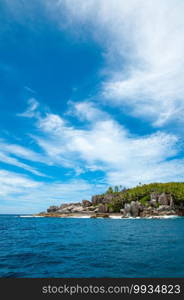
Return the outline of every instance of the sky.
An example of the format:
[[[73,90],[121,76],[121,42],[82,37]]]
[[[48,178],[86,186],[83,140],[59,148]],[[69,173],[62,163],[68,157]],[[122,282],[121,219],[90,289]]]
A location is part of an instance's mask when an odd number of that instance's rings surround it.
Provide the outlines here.
[[[1,0],[0,5],[0,213],[34,213],[46,210],[48,206],[90,199],[92,195],[105,192],[109,186],[121,185],[128,188],[142,183],[180,181],[184,181],[184,153],[183,149],[184,113],[184,0],[31,0]]]

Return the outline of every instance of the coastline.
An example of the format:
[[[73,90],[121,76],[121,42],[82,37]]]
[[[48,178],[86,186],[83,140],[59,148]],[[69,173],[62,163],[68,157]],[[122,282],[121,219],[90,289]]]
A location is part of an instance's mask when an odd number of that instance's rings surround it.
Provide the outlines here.
[[[148,219],[166,219],[181,218],[181,216],[175,215],[150,216],[146,217],[122,217],[122,215],[118,213],[117,214],[113,213],[114,214],[108,214],[108,216],[95,216],[87,214],[82,214],[58,215],[32,215],[28,216],[24,215],[20,216],[22,218],[43,218],[58,218],[81,219],[112,219],[117,220],[122,219],[127,220],[131,219],[132,220],[137,219],[135,220]]]
[[[112,188],[108,190],[104,194],[91,196],[91,200],[83,200],[80,202],[63,203],[58,206],[53,205],[47,208],[47,210],[33,215],[39,217],[48,217],[71,218],[97,218],[120,219],[137,219],[141,218],[150,219],[160,219],[173,218],[179,216],[184,216],[184,196],[182,193],[184,186],[180,186],[180,191],[178,185],[168,184],[151,184],[138,186],[134,188],[117,191],[113,191]],[[169,188],[173,187],[173,190],[169,190]]]

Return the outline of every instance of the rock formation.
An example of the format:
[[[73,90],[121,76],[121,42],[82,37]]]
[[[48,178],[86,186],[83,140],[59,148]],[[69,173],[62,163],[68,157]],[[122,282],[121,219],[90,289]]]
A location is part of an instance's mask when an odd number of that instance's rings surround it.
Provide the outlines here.
[[[137,217],[157,217],[167,215],[177,215],[184,216],[184,200],[179,202],[175,196],[171,193],[163,191],[162,192],[158,192],[153,191],[147,192],[146,188],[142,194],[143,187],[137,187],[136,193],[132,193],[133,189],[125,190],[118,192],[104,193],[106,194],[92,196],[91,201],[87,200],[77,203],[65,203],[59,206],[50,206],[47,210],[47,212],[40,213],[40,215],[47,216],[66,216],[87,214],[88,215],[95,218],[100,217],[106,217],[112,214],[117,214],[122,216],[122,218]],[[137,190],[140,190],[140,194],[137,193]]]
[[[88,207],[92,206],[92,202],[91,202],[88,200],[82,200],[82,206],[84,207]]]

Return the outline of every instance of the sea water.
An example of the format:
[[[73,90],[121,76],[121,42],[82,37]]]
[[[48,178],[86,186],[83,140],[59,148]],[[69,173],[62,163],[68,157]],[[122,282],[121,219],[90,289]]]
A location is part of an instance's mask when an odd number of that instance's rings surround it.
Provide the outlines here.
[[[0,215],[0,277],[19,277],[36,278],[41,277],[47,278],[60,277],[65,278],[110,277],[114,278],[137,277],[184,277],[184,218],[156,219],[120,219],[54,218],[45,218],[23,217],[12,215]]]

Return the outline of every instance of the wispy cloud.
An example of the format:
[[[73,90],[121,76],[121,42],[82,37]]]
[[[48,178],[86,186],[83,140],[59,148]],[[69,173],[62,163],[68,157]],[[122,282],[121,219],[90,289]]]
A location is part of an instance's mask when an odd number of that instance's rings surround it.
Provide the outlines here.
[[[45,176],[45,175],[34,168],[24,163],[13,157],[12,157],[9,155],[2,152],[0,152],[0,160],[2,163],[12,165],[20,168],[27,171],[31,172],[31,173],[36,175],[39,176]]]
[[[69,124],[67,120],[58,115],[50,113],[41,116],[35,121],[35,125],[39,131],[38,135],[33,137],[38,144],[54,165],[62,165],[68,168],[81,170],[81,172],[92,171],[96,170],[103,171],[105,175],[105,179],[108,184],[115,184],[119,183],[128,186],[142,182],[175,180],[175,178],[182,178],[182,166],[179,170],[177,167],[179,163],[183,166],[183,160],[176,159],[181,150],[180,142],[180,138],[176,135],[158,131],[154,134],[142,136],[136,136],[116,121],[109,115],[89,103],[75,103],[76,111],[75,115],[81,119],[81,111],[88,121],[88,126],[84,129],[79,129]],[[97,116],[104,116],[104,118],[97,118]],[[74,105],[72,102],[72,110]]]
[[[39,185],[39,183],[23,175],[5,170],[0,170],[0,193],[1,197],[5,197],[9,195],[16,195],[21,194],[26,191],[30,193],[32,188],[37,188]]]
[[[41,207],[39,203],[43,202],[45,207],[52,202],[60,201],[60,197],[67,201],[76,201],[102,190],[109,184],[121,184],[127,186],[154,181],[178,181],[183,180],[184,168],[184,162],[181,142],[183,137],[168,124],[183,123],[184,101],[184,55],[184,20],[183,16],[184,4],[181,0],[131,0],[127,1],[117,0],[77,0],[64,0],[58,1],[42,0],[30,2],[11,1],[5,0],[14,19],[27,26],[34,26],[39,18],[42,11],[48,22],[57,24],[58,30],[73,34],[72,38],[92,39],[100,44],[105,63],[100,73],[103,79],[98,83],[99,89],[93,100],[81,100],[77,102],[68,101],[68,110],[65,114],[53,113],[43,108],[35,98],[28,99],[28,108],[17,116],[26,122],[26,118],[33,122],[36,130],[27,133],[32,139],[36,145],[37,152],[21,145],[21,140],[15,144],[4,140],[0,142],[0,161],[10,165],[16,166],[34,175],[43,175],[36,163],[41,163],[47,166],[62,167],[69,169],[65,172],[75,171],[75,179],[71,176],[68,182],[62,182],[56,178],[48,185],[41,176],[37,182],[29,177],[6,171],[0,172],[0,184],[2,196],[12,200],[16,195],[23,206],[28,207],[28,203],[34,203],[35,207]],[[152,125],[152,134],[137,135],[124,124],[122,118],[121,123],[113,116],[105,110],[106,106],[119,108],[119,113],[129,115],[145,121]],[[93,171],[101,171],[104,183],[98,189],[91,181]],[[86,171],[90,173],[88,181],[80,180]],[[25,87],[29,92],[34,93],[29,87]],[[44,10],[37,10],[38,6]]]
[[[36,94],[36,91],[31,88],[27,86],[24,86],[24,89],[33,94]]]
[[[28,108],[23,113],[19,113],[18,116],[22,117],[26,117],[31,118],[35,116],[37,116],[37,110],[39,106],[39,104],[36,99],[32,98],[31,97],[28,101]]]
[[[20,145],[11,143],[2,139],[0,139],[0,160],[2,163],[12,165],[22,169],[26,171],[30,172],[35,175],[45,177],[46,175],[41,172],[35,167],[30,166],[31,163],[34,162],[50,165],[53,163],[49,161],[48,157],[44,156],[40,153],[34,151],[24,147]],[[26,163],[24,162],[26,159]]]
[[[168,122],[176,122],[183,123],[184,103],[183,105],[184,91],[183,83],[184,79],[184,42],[183,38],[184,32],[184,21],[183,17],[184,5],[183,1],[179,0],[149,0],[131,0],[127,1],[117,0],[90,0],[86,1],[82,0],[66,0],[58,1],[40,0],[35,3],[28,3],[24,2],[24,11],[21,7],[19,1],[7,1],[5,1],[16,20],[25,20],[25,9],[32,22],[33,27],[38,11],[36,8],[41,7],[45,17],[51,22],[55,22],[58,26],[58,30],[68,30],[77,38],[82,36],[88,39],[90,34],[90,38],[96,39],[96,42],[101,44],[106,60],[106,65],[103,71],[106,78],[101,85],[101,89],[100,102],[104,98],[106,103],[123,108],[123,111],[139,118],[144,118],[154,126],[159,127],[165,126]],[[32,114],[32,111],[28,111],[27,114]]]
[[[72,115],[80,120],[86,122],[84,121],[90,122],[91,120],[94,124],[95,121],[108,119],[109,117],[108,113],[105,112],[100,109],[97,105],[97,103],[94,103],[89,101],[75,102],[70,101],[68,102],[69,108],[66,114],[64,115]]]
[[[78,179],[79,180],[71,180],[67,182],[61,182],[47,183],[40,181],[36,181],[31,179],[27,176],[20,174],[4,170],[0,170],[0,194],[1,198],[0,209],[0,213],[36,213],[47,209],[51,205],[60,205],[67,202],[73,202],[82,201],[81,196],[84,199],[91,199],[91,196],[95,190],[96,193],[103,192],[107,185],[100,184],[88,183],[87,181]]]
[[[102,85],[102,94],[109,104],[118,106],[127,109],[127,113],[140,118],[144,118],[152,123],[155,127],[160,127],[172,121],[183,122],[183,118],[184,106],[183,102],[184,94],[184,59],[183,55],[184,49],[184,21],[183,17],[184,3],[179,0],[161,0],[149,1],[145,0],[115,1],[111,0],[71,1],[65,0],[52,4],[52,10],[57,7],[57,16],[63,9],[64,5],[70,21],[68,25],[72,30],[74,24],[80,28],[79,33],[85,35],[85,30],[81,30],[82,24],[86,24],[87,31],[90,28],[94,38],[103,45],[107,61],[107,67],[105,71],[107,78]],[[47,4],[51,10],[51,4],[48,0]]]

